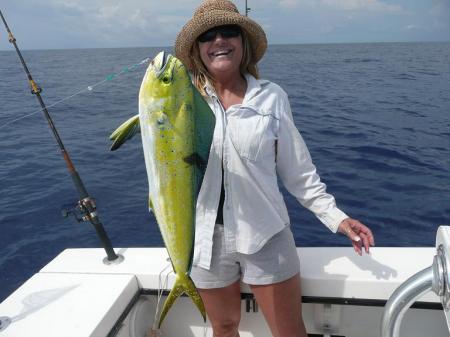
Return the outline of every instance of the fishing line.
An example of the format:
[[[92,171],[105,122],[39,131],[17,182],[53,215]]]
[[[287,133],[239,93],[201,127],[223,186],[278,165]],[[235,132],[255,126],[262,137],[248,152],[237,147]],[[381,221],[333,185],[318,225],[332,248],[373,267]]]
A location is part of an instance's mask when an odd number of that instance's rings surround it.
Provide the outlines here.
[[[148,332],[147,335],[149,337],[157,336],[161,334],[160,328],[159,330],[157,326],[157,321],[159,314],[162,297],[165,289],[167,289],[169,276],[173,272],[172,268],[168,273],[165,274],[164,281],[162,279],[162,274],[172,266],[172,264],[170,263],[160,271],[158,279],[158,288],[157,301],[155,311],[154,320],[152,326]]]
[[[34,80],[31,74],[13,35],[0,9],[0,17],[8,34],[8,40],[13,45],[20,60],[27,77],[31,89],[31,93],[37,98],[44,116],[51,130],[61,152],[61,154],[67,166],[68,171],[78,193],[79,199],[77,205],[70,209],[63,211],[66,218],[69,214],[73,214],[78,222],[90,222],[93,226],[105,250],[107,257],[103,261],[105,264],[120,263],[124,260],[123,256],[118,256],[115,252],[110,240],[99,218],[95,201],[88,193],[81,178],[76,169],[67,151],[53,121],[41,95],[42,90]]]
[[[203,336],[206,337],[207,337],[208,327],[206,321],[204,323]]]
[[[146,58],[141,61],[137,63],[128,66],[124,68],[120,71],[116,73],[112,73],[108,75],[102,80],[91,85],[85,87],[77,92],[66,97],[50,105],[45,106],[49,108],[53,107],[59,104],[83,93],[88,91],[92,91],[98,86],[111,81],[125,73],[128,73],[135,70],[136,68],[149,62],[151,58]],[[40,109],[20,117],[16,118],[1,125],[0,126],[0,130],[18,121],[34,115],[43,111],[44,109]]]
[[[168,284],[168,279],[170,274],[174,272],[171,270],[165,275],[164,284],[162,281],[162,275],[165,271],[171,267],[171,264],[169,264],[160,272],[159,277],[159,281],[158,296],[156,308],[155,313],[155,324],[159,314],[161,302],[161,301],[164,291],[167,288]]]

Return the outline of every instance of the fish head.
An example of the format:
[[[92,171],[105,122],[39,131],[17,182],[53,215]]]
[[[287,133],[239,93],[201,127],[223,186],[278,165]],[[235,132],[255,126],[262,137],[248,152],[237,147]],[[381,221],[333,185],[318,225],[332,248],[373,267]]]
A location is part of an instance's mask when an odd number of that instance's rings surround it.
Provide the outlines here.
[[[178,117],[183,105],[192,100],[192,83],[188,72],[185,66],[175,56],[166,53],[162,51],[151,61],[148,67],[141,86],[139,97],[140,111],[141,119],[149,120],[150,124],[163,125],[165,119],[174,122]]]

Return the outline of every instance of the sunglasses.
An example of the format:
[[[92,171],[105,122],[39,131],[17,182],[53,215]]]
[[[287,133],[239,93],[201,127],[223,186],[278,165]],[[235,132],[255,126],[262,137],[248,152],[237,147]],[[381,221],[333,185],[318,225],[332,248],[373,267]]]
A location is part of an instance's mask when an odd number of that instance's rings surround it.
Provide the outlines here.
[[[241,30],[239,26],[235,25],[223,25],[225,26],[221,26],[215,27],[205,32],[198,37],[198,41],[202,43],[209,42],[213,41],[216,37],[218,33],[219,34],[225,39],[238,37],[241,33]]]

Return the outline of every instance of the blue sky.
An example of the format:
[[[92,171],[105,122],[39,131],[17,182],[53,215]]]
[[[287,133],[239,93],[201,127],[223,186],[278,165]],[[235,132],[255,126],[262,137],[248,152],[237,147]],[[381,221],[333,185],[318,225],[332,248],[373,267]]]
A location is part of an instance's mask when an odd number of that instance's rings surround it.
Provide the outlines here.
[[[171,46],[179,30],[190,17],[200,1],[184,0],[1,0],[0,7],[22,49],[87,48],[98,47]],[[396,1],[380,0],[248,0],[251,17],[263,26],[271,44],[290,43],[332,43],[365,42],[429,41],[450,41],[450,0],[400,0]],[[0,50],[12,50],[3,27],[0,27]],[[234,0],[240,11],[244,11],[245,0]]]

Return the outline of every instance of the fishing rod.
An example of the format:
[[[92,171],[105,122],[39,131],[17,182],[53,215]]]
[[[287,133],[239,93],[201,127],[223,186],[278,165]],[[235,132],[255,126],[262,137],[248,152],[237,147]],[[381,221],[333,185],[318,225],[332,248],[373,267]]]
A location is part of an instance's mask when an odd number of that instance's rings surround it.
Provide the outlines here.
[[[89,221],[94,227],[100,240],[102,243],[107,255],[107,261],[111,262],[116,260],[120,257],[115,253],[110,240],[102,224],[99,219],[95,202],[89,195],[73,163],[70,158],[69,154],[65,148],[52,119],[42,98],[41,94],[42,90],[33,79],[31,74],[17,45],[16,40],[11,31],[0,9],[0,16],[3,22],[9,37],[9,42],[13,44],[28,78],[31,89],[31,93],[35,95],[37,98],[50,128],[51,129],[60,149],[74,184],[78,192],[80,198],[77,205],[71,209],[63,210],[63,216],[67,218],[70,214],[74,215],[78,222],[84,221],[85,222]],[[77,217],[79,213],[81,216]]]
[[[248,16],[249,11],[250,13],[251,8],[248,7],[247,0],[245,0],[245,16]]]

